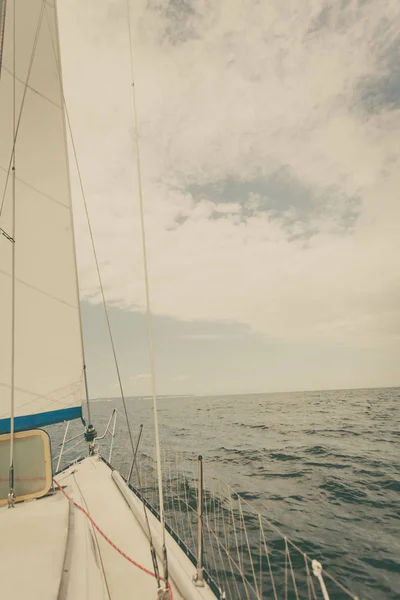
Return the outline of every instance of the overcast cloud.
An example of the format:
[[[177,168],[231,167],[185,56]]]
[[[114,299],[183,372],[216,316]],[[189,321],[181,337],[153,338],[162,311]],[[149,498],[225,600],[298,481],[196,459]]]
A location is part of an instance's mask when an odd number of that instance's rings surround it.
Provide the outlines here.
[[[375,348],[399,356],[400,344],[399,218],[400,160],[400,12],[398,0],[343,0],[334,2],[282,0],[138,0],[131,3],[133,42],[153,313],[181,321],[233,324],[291,348],[311,343],[350,348],[356,353]],[[117,308],[143,312],[144,300],[125,0],[70,0],[59,7],[66,96],[108,301]],[[91,303],[99,303],[100,297],[76,179],[73,172],[79,262],[82,296]],[[220,334],[209,329],[185,331],[186,338],[200,343]],[[186,373],[177,370],[170,376],[190,388]],[[395,364],[391,377],[386,372],[381,384],[393,384]],[[229,343],[236,344],[233,328]]]

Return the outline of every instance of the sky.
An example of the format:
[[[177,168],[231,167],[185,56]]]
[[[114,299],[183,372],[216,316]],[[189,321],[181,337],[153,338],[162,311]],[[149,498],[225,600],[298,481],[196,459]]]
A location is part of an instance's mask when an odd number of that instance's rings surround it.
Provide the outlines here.
[[[137,0],[130,2],[133,53],[158,391],[162,394],[221,394],[399,385],[400,333],[400,199],[400,13],[398,0],[268,0]],[[149,369],[139,212],[126,0],[72,0],[58,3],[65,95],[126,395],[142,395],[150,393]],[[71,169],[79,273],[88,373],[93,396],[119,395],[79,184],[72,156]]]

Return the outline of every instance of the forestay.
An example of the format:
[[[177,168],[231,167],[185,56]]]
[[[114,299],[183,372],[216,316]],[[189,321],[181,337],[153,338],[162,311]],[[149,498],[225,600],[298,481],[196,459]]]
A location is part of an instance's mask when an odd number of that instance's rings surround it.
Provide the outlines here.
[[[0,433],[10,431],[12,343],[12,249],[15,240],[15,431],[28,429],[80,416],[83,369],[78,293],[62,91],[59,74],[59,56],[56,8],[52,0],[1,0],[0,13],[6,11],[0,87]],[[16,130],[15,160],[15,231],[13,225],[13,182],[12,163],[14,126]],[[14,62],[14,26],[15,30],[15,67]]]

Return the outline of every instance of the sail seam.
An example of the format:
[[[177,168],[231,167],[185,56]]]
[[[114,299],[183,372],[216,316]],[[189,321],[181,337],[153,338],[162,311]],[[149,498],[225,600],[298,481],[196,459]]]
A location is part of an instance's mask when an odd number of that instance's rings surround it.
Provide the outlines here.
[[[22,79],[16,76],[15,75],[15,80],[29,90],[33,92],[47,101],[60,110],[63,108],[53,100],[32,86]],[[7,67],[3,65],[2,69],[6,73],[12,77],[13,77],[12,71]]]
[[[27,182],[27,181],[16,175],[16,180],[25,185],[39,194],[64,208],[68,210],[72,210],[70,206],[65,204],[59,200],[40,190],[34,186]],[[0,170],[4,171],[7,175],[8,169],[3,166],[0,163]]]
[[[15,386],[15,390],[25,393],[30,394],[34,397],[29,400],[18,405],[17,410],[19,410],[38,400],[47,401],[47,405],[50,406],[58,403],[65,400],[69,395],[73,396],[78,395],[79,389],[75,391],[71,389],[74,386],[81,386],[81,380],[66,385],[51,391],[46,394],[39,394],[35,392],[22,388]],[[68,387],[68,393],[56,399],[48,396]],[[11,384],[0,381],[0,386],[9,388]],[[73,406],[77,403],[75,399],[74,400],[68,407]],[[2,420],[7,413],[3,413],[0,417]]]
[[[23,93],[16,127],[10,159],[7,172],[7,176],[4,188],[0,209],[0,216],[1,216],[3,209],[10,175],[14,157],[16,143],[18,135],[27,92],[28,87],[28,82],[30,78],[37,45],[45,7],[45,0],[42,0],[41,11],[40,10],[39,20],[37,24],[33,46],[30,59],[27,77]]]
[[[22,285],[26,286],[34,291],[50,298],[55,301],[59,302],[59,303],[69,307],[76,310],[78,306],[66,301],[59,298],[33,285],[27,282],[20,278],[16,277],[15,280]],[[0,274],[5,275],[3,276],[11,277],[11,273],[7,272],[0,268]]]

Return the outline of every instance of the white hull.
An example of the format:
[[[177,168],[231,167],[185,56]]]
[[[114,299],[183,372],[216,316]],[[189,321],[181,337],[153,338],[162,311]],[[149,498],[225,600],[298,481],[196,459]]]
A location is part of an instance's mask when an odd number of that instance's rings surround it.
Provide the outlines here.
[[[122,551],[133,560],[148,570],[153,571],[148,539],[145,533],[142,504],[117,473],[113,471],[99,457],[90,457],[74,464],[55,477],[66,495],[56,488],[55,493],[34,501],[16,504],[14,509],[3,507],[0,511],[0,529],[2,536],[0,559],[0,576],[2,596],[17,598],[28,597],[32,600],[99,600],[103,599],[124,600],[128,597],[138,599],[157,598],[157,584],[155,578],[135,566],[110,545],[95,528],[88,517],[72,503],[83,507],[105,535]],[[192,580],[196,569],[172,537],[167,533],[166,541],[173,599],[215,600],[215,596],[208,587],[196,587]],[[149,512],[149,520],[160,569],[162,575],[161,539],[160,522]]]

